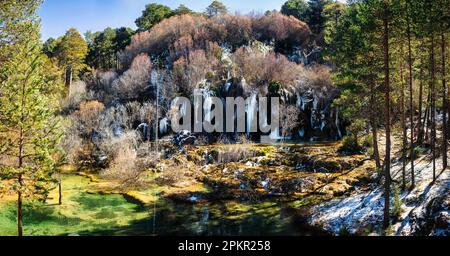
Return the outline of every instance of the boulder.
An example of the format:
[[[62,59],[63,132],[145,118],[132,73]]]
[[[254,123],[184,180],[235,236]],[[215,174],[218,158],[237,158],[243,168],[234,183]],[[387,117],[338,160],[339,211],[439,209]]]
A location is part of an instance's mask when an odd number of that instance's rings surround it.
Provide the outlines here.
[[[181,148],[186,145],[193,145],[195,144],[197,140],[196,136],[191,133],[190,131],[184,130],[174,135],[172,140],[174,144]]]

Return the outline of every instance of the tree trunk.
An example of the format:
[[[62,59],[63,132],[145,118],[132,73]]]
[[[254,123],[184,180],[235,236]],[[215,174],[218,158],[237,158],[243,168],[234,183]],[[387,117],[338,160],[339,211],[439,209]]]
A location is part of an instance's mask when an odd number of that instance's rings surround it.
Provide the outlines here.
[[[405,88],[404,84],[403,65],[401,62],[400,67],[400,77],[401,91],[400,95],[401,107],[401,115],[402,137],[402,190],[406,190],[406,156],[407,136],[406,120],[405,101],[405,96],[404,92]],[[403,50],[401,52],[403,55]]]
[[[390,165],[391,161],[390,157],[391,145],[390,135],[391,137],[390,124],[390,74],[389,67],[390,69],[389,60],[389,37],[388,14],[388,8],[387,3],[384,3],[383,28],[384,26],[383,37],[384,58],[385,94],[385,110],[386,147],[385,164],[384,162],[385,169],[384,173],[385,179],[384,190],[385,188],[384,199],[384,217],[383,224],[384,230],[388,228],[390,224]]]
[[[428,88],[428,93],[425,114],[424,127],[425,125],[425,142],[428,142],[430,138],[430,134],[431,118],[430,120],[431,112],[431,88]]]
[[[447,167],[447,152],[448,148],[447,143],[447,129],[448,131],[447,122],[447,98],[446,77],[446,63],[445,59],[446,55],[445,48],[445,37],[444,33],[441,33],[441,48],[442,74],[442,86],[443,108],[442,106],[443,112],[443,119],[442,140],[442,149],[443,165],[443,169],[444,171]]]
[[[65,84],[66,82],[66,87],[68,87],[70,89],[71,84],[72,86],[73,76],[73,68],[69,66],[66,71],[65,80],[66,78]]]
[[[408,61],[409,77],[408,81],[409,85],[409,95],[410,127],[410,151],[411,173],[411,188],[415,187],[414,161],[415,158],[414,153],[414,138],[415,132],[414,121],[414,117],[413,94],[413,72],[412,67],[413,63],[412,59],[411,34],[410,24],[409,7],[408,5],[409,1],[406,1],[407,7],[407,27],[408,49]],[[419,114],[419,120],[421,117]]]
[[[17,220],[18,236],[21,237],[23,236],[23,232],[22,217],[22,190],[21,192],[23,182],[21,173],[18,177],[19,188],[18,192],[17,209]]]
[[[420,68],[419,83],[419,107],[418,129],[418,136],[417,143],[420,145],[422,145],[424,140],[424,129],[422,119],[422,113],[423,103],[422,105],[423,97],[423,68],[422,63]]]
[[[62,181],[61,174],[59,174],[58,187],[58,195],[59,193],[58,204],[61,205],[62,205]]]
[[[377,126],[376,117],[374,111],[376,103],[375,102],[375,91],[373,81],[370,84],[370,102],[371,106],[370,115],[370,122],[372,129],[373,148],[374,152],[374,159],[376,164],[376,168],[381,169],[381,163],[380,158],[378,145],[377,130]]]
[[[378,146],[378,142],[377,133],[378,133],[377,128],[375,124],[372,124],[372,133],[373,143],[374,157],[377,169],[381,169],[382,167],[381,161],[380,158],[379,150]]]
[[[435,98],[436,100],[435,89],[435,69],[434,46],[434,33],[431,33],[430,56],[430,92],[431,105],[430,110],[431,110],[430,114],[431,120],[431,144],[433,163],[433,181],[437,180],[436,179],[436,121],[436,103]]]

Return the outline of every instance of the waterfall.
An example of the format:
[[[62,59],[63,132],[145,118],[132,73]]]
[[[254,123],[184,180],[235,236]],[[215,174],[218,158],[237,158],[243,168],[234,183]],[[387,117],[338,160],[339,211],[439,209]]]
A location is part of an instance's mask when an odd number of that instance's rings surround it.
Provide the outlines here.
[[[146,141],[150,138],[148,137],[149,131],[149,125],[147,123],[143,123],[139,125],[137,129],[138,130],[142,132],[143,140]]]
[[[247,128],[246,126],[247,132],[247,136],[249,137],[253,127],[253,123],[256,117],[258,109],[257,95],[254,92],[251,97],[249,102],[247,102],[246,110],[247,114]]]
[[[305,129],[303,126],[299,131],[299,135],[302,139],[305,135]]]
[[[188,104],[182,104],[179,111],[180,111],[181,116],[185,116],[186,115],[187,107],[186,105]]]
[[[307,91],[302,95],[299,93],[297,93],[297,106],[303,111],[305,111],[308,104],[309,103],[313,101],[312,97],[313,93],[311,89],[310,89]]]
[[[123,130],[120,124],[121,123],[115,122],[112,127],[112,130],[115,137],[119,137],[123,134]]]
[[[204,115],[204,121],[207,122],[211,123],[212,115],[212,105],[213,105],[211,93],[209,90],[205,89],[203,90],[204,104],[204,109],[203,107]]]
[[[157,71],[156,70],[152,70],[151,74],[150,83],[154,86],[156,86],[158,82],[159,78],[159,75]]]
[[[317,116],[318,101],[316,97],[314,97],[312,110],[311,111],[311,126],[313,129],[317,129],[319,127],[316,124],[317,119],[316,114]]]
[[[231,82],[227,82],[225,85],[225,92],[228,93],[232,85],[232,83]]]
[[[270,136],[269,136],[271,140],[278,140],[289,139],[288,137],[284,138],[279,135],[279,128],[277,128],[271,132]]]
[[[321,111],[320,118],[321,124],[320,128],[322,132],[326,126],[326,119],[325,110]]]
[[[159,129],[160,134],[163,135],[167,133],[168,129],[168,119],[166,118],[162,118],[164,119],[160,120]]]
[[[342,134],[341,130],[340,129],[339,111],[339,108],[336,108],[336,120],[335,122],[338,134],[338,139],[341,139],[343,137]]]
[[[297,94],[297,100],[296,104],[299,109],[303,110],[303,103],[302,98],[298,92]]]

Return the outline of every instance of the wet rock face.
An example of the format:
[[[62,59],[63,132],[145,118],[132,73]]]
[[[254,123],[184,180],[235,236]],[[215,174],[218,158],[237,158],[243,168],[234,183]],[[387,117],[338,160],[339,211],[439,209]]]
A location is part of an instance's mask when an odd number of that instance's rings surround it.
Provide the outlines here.
[[[321,95],[321,93],[312,89],[308,89],[301,92],[297,92],[295,98],[297,106],[301,113],[301,127],[298,127],[298,134],[295,134],[297,138],[310,141],[327,140],[337,140],[342,138],[344,128],[342,125],[341,119],[338,108],[332,108],[333,99],[337,96],[337,92],[332,92],[327,95]]]
[[[281,102],[296,105],[299,111],[300,126],[296,128],[294,133],[288,136],[292,138],[307,141],[339,140],[343,137],[345,128],[342,121],[339,113],[339,109],[332,106],[333,101],[339,94],[338,90],[332,89],[323,90],[323,88],[317,89],[306,86],[302,89],[298,89],[295,93],[283,92],[281,98]],[[229,81],[219,88],[219,97],[249,97],[253,95],[257,92],[260,96],[269,96],[268,88],[251,89],[244,79],[240,80],[234,79]]]

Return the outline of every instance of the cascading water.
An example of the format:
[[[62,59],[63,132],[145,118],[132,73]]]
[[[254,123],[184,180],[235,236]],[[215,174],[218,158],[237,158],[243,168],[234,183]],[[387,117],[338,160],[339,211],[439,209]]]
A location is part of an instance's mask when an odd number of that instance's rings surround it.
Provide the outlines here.
[[[143,140],[146,141],[149,139],[149,125],[147,123],[144,123],[140,124],[137,128],[137,130],[141,132],[142,134]]]
[[[339,111],[339,108],[336,108],[336,118],[335,122],[338,134],[338,139],[341,139],[343,137],[342,134],[340,127]]]
[[[320,121],[321,123],[320,128],[322,132],[326,126],[327,122],[326,124],[326,119],[325,110],[322,110],[320,113]]]
[[[320,127],[317,125],[318,117],[317,119],[318,105],[318,101],[316,97],[314,97],[313,104],[311,112],[311,125],[313,129],[317,129]]]
[[[123,132],[123,130],[119,122],[115,122],[112,126],[112,130],[115,137],[119,137],[122,136]]]
[[[157,70],[152,70],[151,72],[151,76],[150,81],[153,86],[156,86],[159,80],[159,75]]]
[[[207,122],[211,122],[212,120],[212,108],[213,102],[211,93],[208,89],[204,89],[202,90],[204,101],[204,109],[203,107],[204,115],[204,121]]]
[[[311,89],[310,89],[303,94],[297,93],[297,107],[298,107],[303,111],[305,111],[308,104],[313,101],[312,94],[313,96],[313,93]]]
[[[280,136],[279,132],[279,128],[277,127],[276,129],[271,132],[270,136],[269,136],[271,140],[283,140],[290,139],[290,137],[284,137]]]
[[[257,96],[254,92],[250,98],[249,103],[248,101],[246,106],[247,120],[247,128],[246,126],[247,132],[247,137],[249,137],[253,127],[253,123],[257,115],[258,107]]]
[[[162,118],[164,119],[160,120],[159,129],[160,134],[163,135],[167,133],[168,131],[168,119],[166,118]]]
[[[227,92],[229,92],[231,87],[232,87],[232,83],[231,82],[227,82],[225,85],[225,92],[229,93]]]
[[[300,138],[304,138],[305,134],[305,128],[303,127],[299,130],[299,134]]]

